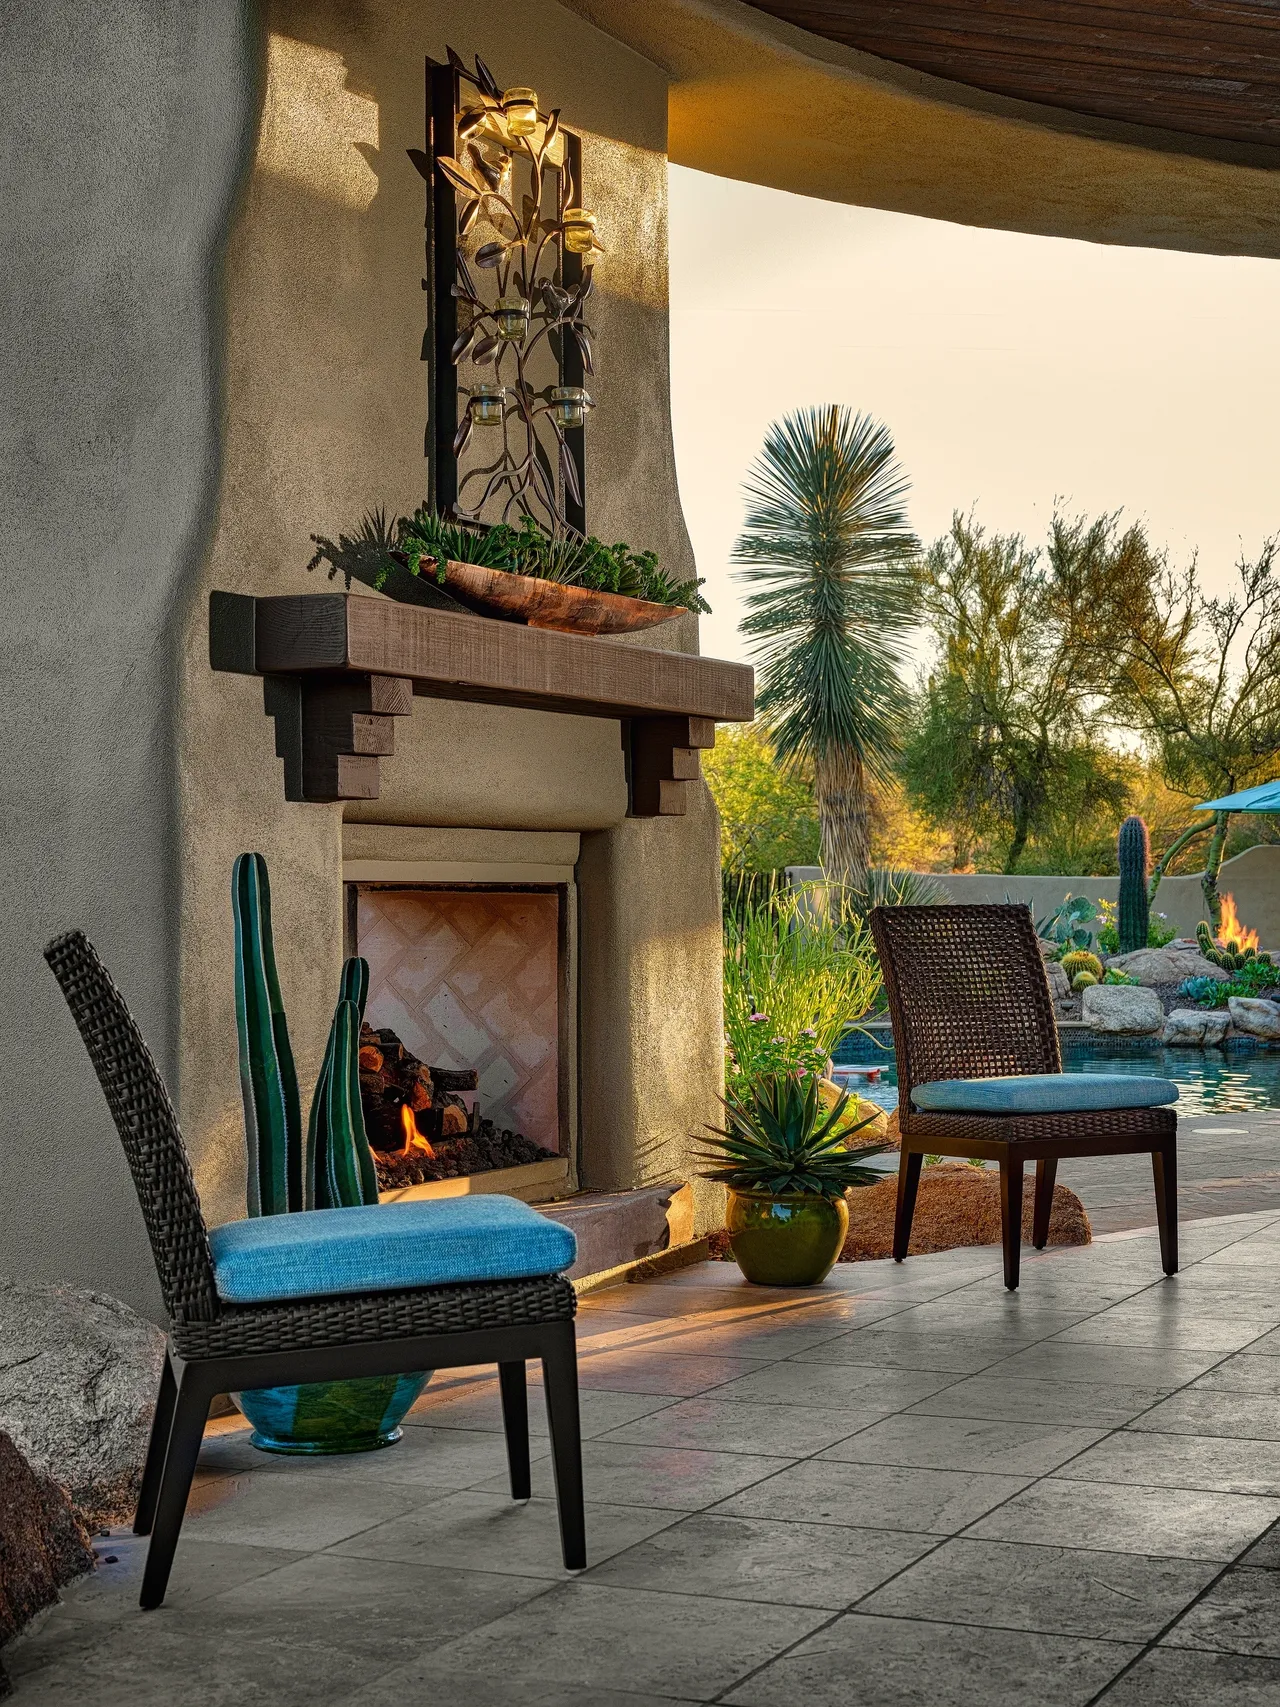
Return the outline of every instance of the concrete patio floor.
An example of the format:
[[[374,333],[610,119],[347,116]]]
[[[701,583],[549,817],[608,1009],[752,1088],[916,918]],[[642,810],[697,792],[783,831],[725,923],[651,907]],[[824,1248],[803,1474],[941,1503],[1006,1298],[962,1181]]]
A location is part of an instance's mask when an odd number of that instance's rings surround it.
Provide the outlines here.
[[[571,1580],[560,1570],[541,1402],[533,1389],[535,1499],[520,1507],[507,1499],[496,1385],[483,1371],[453,1372],[433,1380],[396,1449],[357,1458],[303,1463],[258,1455],[232,1420],[212,1427],[166,1606],[148,1615],[136,1610],[142,1546],[123,1533],[98,1544],[113,1557],[5,1655],[21,1706],[91,1700],[102,1707],[432,1703],[447,1707],[651,1707],[670,1700],[775,1707],[994,1707],[1011,1704],[1256,1707],[1280,1702],[1280,1212],[1185,1224],[1182,1274],[1164,1281],[1152,1233],[1108,1236],[1088,1248],[1025,1255],[1021,1293],[1004,1294],[994,1249],[840,1267],[823,1289],[782,1293],[745,1287],[733,1265],[713,1264],[587,1296],[580,1315],[590,1570]]]

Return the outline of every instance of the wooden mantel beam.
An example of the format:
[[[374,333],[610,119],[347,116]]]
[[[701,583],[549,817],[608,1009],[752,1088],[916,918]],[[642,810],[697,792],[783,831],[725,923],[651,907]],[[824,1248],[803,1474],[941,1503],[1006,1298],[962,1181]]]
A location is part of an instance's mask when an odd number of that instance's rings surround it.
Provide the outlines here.
[[[698,751],[712,745],[717,721],[750,721],[754,714],[753,672],[748,666],[357,595],[327,594],[263,597],[213,592],[210,602],[210,659],[212,668],[265,677],[267,711],[276,718],[278,752],[285,762],[286,796],[301,801],[377,797],[379,757],[393,752],[393,717],[410,713],[413,694],[614,719],[622,724],[633,816],[678,815],[684,812],[684,784],[698,777]]]

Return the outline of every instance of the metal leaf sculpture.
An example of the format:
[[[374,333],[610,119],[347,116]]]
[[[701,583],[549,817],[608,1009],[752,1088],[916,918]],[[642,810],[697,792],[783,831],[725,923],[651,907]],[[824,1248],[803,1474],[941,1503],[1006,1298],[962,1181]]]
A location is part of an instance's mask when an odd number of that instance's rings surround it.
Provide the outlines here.
[[[456,512],[464,520],[498,522],[530,517],[556,538],[572,531],[568,507],[581,514],[583,499],[578,467],[566,432],[579,425],[591,400],[580,386],[568,400],[561,377],[567,347],[577,351],[585,375],[593,371],[592,339],[583,314],[595,258],[602,250],[591,217],[573,206],[579,193],[558,108],[546,114],[533,108],[529,90],[502,92],[482,59],[470,71],[451,47],[447,59],[466,89],[456,127],[456,154],[436,156],[438,174],[458,196],[456,281],[451,290],[458,303],[458,332],[450,353],[458,372],[462,417],[452,445],[455,459],[471,449],[470,466],[459,469]],[[472,408],[473,385],[466,383],[463,365],[483,370],[485,411]],[[520,122],[508,110],[514,94],[524,98]],[[572,242],[566,234],[566,214],[574,213]],[[566,257],[576,263],[566,284]],[[410,152],[420,172],[419,150]]]

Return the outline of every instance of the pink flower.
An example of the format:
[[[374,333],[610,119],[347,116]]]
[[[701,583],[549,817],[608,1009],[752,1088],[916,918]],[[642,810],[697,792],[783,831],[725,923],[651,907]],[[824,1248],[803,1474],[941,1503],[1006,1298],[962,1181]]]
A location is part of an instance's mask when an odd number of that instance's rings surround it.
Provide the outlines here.
[[[754,1024],[767,1021],[768,1016],[760,1012],[753,1012],[750,1017],[750,1022]]]
[[[786,1041],[785,1037],[777,1034],[770,1039],[771,1043],[776,1044],[784,1044]]]

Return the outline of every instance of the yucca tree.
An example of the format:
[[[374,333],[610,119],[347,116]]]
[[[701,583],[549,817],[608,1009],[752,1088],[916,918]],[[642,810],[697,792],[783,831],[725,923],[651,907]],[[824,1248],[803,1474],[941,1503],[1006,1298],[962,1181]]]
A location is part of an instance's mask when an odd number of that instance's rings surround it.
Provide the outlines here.
[[[869,860],[871,782],[888,774],[909,700],[897,666],[917,610],[915,562],[920,547],[909,526],[903,502],[908,483],[896,459],[892,438],[886,426],[840,405],[799,410],[769,427],[761,456],[747,479],[745,525],[732,554],[749,588],[742,630],[751,640],[759,674],[757,705],[781,760],[811,766],[820,821],[823,863],[828,879],[839,883],[860,880]]]

